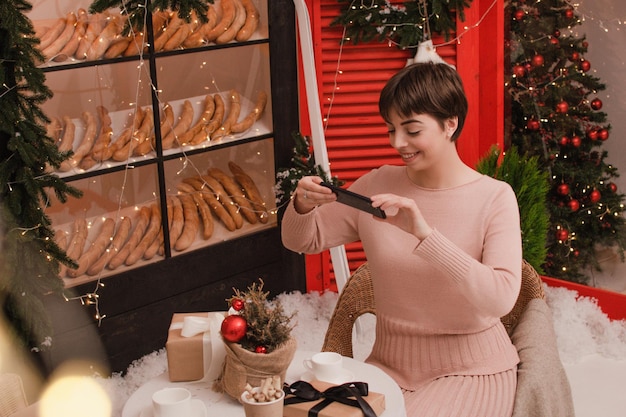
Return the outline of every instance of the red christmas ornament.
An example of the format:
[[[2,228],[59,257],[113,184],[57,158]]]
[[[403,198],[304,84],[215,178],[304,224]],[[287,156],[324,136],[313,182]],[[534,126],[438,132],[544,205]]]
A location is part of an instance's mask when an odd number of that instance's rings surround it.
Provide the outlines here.
[[[557,193],[560,195],[564,196],[569,194],[570,190],[570,188],[568,184],[562,183],[557,188]]]
[[[578,250],[574,250],[573,253],[575,257],[578,257],[580,255],[580,251]]]
[[[559,139],[559,144],[562,146],[567,146],[569,144],[570,140],[567,136],[562,136],[560,140]]]
[[[240,299],[233,299],[231,303],[231,307],[235,310],[237,311],[241,311],[244,307],[244,301]]]
[[[524,66],[520,65],[515,65],[513,69],[513,74],[517,77],[524,77],[526,74],[526,70]]]
[[[575,51],[573,52],[572,52],[570,60],[573,62],[579,61],[580,60],[580,56],[579,52]]]
[[[557,240],[563,241],[567,240],[569,234],[567,230],[563,229],[558,229],[560,230],[557,230],[555,235]]]
[[[242,316],[238,315],[228,315],[223,321],[221,325],[221,332],[222,336],[226,341],[236,343],[240,341],[245,335],[247,330],[247,322]]]
[[[575,135],[570,140],[571,145],[576,148],[580,146],[582,141],[581,142],[581,138],[579,136]]]
[[[567,102],[563,100],[556,105],[556,111],[559,113],[563,114],[568,112],[569,108],[569,106]]]
[[[608,187],[611,192],[615,193],[617,190],[617,185],[611,182],[611,183],[608,184]]]
[[[597,130],[592,128],[587,131],[587,136],[590,140],[594,141],[598,139],[598,132]]]
[[[560,32],[559,30],[555,30],[553,34],[554,37],[556,38],[560,37]]]
[[[598,190],[594,190],[590,193],[589,197],[591,202],[593,203],[597,203],[601,198],[601,194]]]
[[[529,119],[527,123],[527,128],[530,130],[538,130],[540,126],[540,122],[535,119]]]
[[[580,64],[580,67],[582,71],[587,72],[590,70],[591,66],[590,62],[586,60],[582,60]]]
[[[579,200],[573,199],[568,202],[568,206],[572,212],[575,212],[579,210],[580,206]]]
[[[261,354],[266,354],[267,352],[267,348],[264,346],[260,345],[255,348],[255,352]]]
[[[544,63],[544,58],[541,54],[537,54],[533,56],[532,61],[532,65],[536,67],[542,66]]]
[[[525,15],[525,12],[521,9],[519,9],[515,11],[514,16],[515,20],[517,20],[519,21],[523,19]]]
[[[554,46],[560,45],[559,44],[559,42],[558,38],[552,37],[550,39],[550,43]]]
[[[572,19],[574,16],[574,10],[572,9],[566,9],[564,13],[564,16],[568,19]]]
[[[603,128],[598,131],[598,138],[603,141],[606,141],[609,137],[609,132],[607,129]]]
[[[595,110],[599,110],[601,109],[603,104],[601,100],[598,98],[596,98],[591,101],[591,108]]]

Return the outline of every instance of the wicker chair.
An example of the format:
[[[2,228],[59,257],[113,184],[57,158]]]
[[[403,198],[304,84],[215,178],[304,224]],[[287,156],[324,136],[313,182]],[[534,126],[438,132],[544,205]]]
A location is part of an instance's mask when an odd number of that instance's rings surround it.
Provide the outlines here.
[[[12,415],[18,411],[26,408],[28,405],[24,391],[22,381],[19,375],[8,373],[0,374],[0,417],[7,417]]]
[[[323,345],[322,351],[333,351],[347,357],[353,357],[352,330],[357,318],[364,314],[369,313],[375,314],[375,303],[369,266],[365,262],[351,275],[342,290],[330,320]],[[521,290],[516,303],[511,312],[501,318],[502,322],[510,335],[529,301],[534,298],[545,299],[542,281],[534,268],[524,260],[522,266],[522,279]]]
[[[532,266],[524,261],[522,267],[522,281],[520,293],[512,311],[501,319],[519,354],[518,377],[514,408],[512,417],[570,417],[575,415],[572,394],[567,376],[560,359],[550,310],[546,302],[542,280]],[[334,351],[348,357],[353,357],[352,337],[353,327],[357,318],[366,313],[375,314],[375,304],[369,267],[366,262],[358,268],[345,284],[329,323],[323,346],[321,351]]]

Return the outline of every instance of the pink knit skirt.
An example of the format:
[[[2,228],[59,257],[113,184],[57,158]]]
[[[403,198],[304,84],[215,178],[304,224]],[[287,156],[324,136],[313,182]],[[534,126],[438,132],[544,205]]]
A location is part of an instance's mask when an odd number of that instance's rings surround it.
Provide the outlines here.
[[[497,374],[489,375],[449,376],[438,378],[427,385],[415,391],[403,390],[404,398],[408,417],[507,417],[512,415],[517,381],[516,373],[518,369],[514,368]]]

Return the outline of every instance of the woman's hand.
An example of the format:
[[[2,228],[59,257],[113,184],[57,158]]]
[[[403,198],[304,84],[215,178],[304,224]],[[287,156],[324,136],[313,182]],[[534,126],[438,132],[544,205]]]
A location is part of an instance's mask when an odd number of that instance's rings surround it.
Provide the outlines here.
[[[315,176],[305,176],[299,180],[299,181],[294,194],[294,207],[298,213],[303,214],[308,212],[320,205],[336,201],[337,197],[329,188],[320,185],[322,178]]]
[[[378,207],[385,211],[386,215],[386,219],[379,221],[384,221],[393,225],[415,236],[420,240],[424,239],[432,233],[432,228],[428,225],[414,200],[393,194],[379,194],[371,197],[373,206]]]

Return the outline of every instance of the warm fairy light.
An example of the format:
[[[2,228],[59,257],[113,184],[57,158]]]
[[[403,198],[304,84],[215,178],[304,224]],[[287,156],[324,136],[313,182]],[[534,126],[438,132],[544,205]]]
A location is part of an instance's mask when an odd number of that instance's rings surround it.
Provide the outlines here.
[[[43,417],[83,417],[88,409],[88,415],[94,417],[110,417],[112,410],[112,403],[103,387],[90,375],[84,375],[84,371],[65,365],[63,369],[56,372],[61,375],[52,377],[50,384],[45,388],[38,406],[38,414]]]

